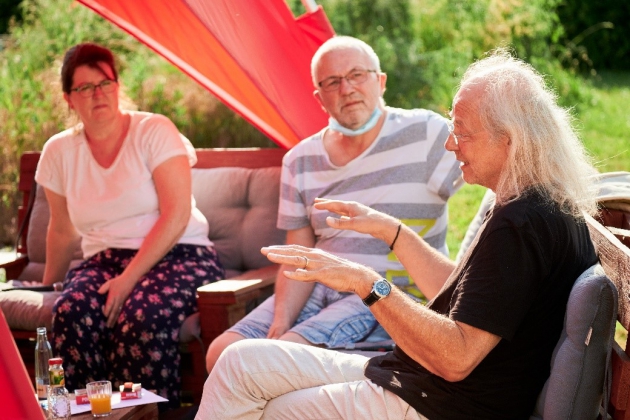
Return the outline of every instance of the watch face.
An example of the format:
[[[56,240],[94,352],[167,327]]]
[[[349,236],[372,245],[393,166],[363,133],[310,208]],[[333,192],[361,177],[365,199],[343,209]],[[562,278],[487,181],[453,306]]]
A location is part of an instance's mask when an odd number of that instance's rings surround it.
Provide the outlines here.
[[[374,285],[374,292],[381,297],[385,297],[388,296],[391,290],[391,285],[385,280],[379,280],[381,281],[377,281]]]

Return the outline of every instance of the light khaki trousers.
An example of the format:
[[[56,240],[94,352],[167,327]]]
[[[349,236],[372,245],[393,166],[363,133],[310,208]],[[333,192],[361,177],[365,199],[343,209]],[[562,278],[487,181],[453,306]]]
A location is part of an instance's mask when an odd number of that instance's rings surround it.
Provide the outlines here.
[[[282,341],[262,339],[251,339],[237,342],[226,349],[218,360],[204,386],[202,401],[195,420],[237,419],[241,420],[256,419],[385,419],[418,420],[426,419],[396,395],[373,383],[364,376],[364,367],[368,358],[360,355],[344,353]]]

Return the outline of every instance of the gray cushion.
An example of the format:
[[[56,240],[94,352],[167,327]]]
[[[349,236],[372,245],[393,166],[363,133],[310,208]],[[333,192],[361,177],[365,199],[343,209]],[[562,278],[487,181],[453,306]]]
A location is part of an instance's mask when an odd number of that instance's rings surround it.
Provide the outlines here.
[[[578,279],[572,289],[568,302],[564,327],[559,341],[554,351],[551,363],[551,373],[538,399],[532,419],[597,419],[602,398],[606,371],[609,367],[611,350],[617,315],[617,291],[614,285],[605,275],[601,266],[597,264],[584,272]]]
[[[36,197],[33,203],[32,211],[29,222],[27,237],[27,250],[30,263],[45,263],[46,259],[46,234],[49,222],[50,212],[46,196],[41,186],[37,185]],[[75,238],[73,260],[82,260],[81,242],[79,235]],[[22,278],[26,280],[41,281],[42,277],[36,278],[32,274],[27,278]],[[40,275],[43,276],[43,268]],[[36,272],[40,273],[40,269]]]
[[[5,292],[0,292],[0,307],[5,316],[10,328],[15,329],[35,331],[39,327],[46,327],[50,332],[52,320],[52,310],[54,303],[60,294],[60,292],[13,291]],[[19,286],[19,282],[10,282],[7,284],[0,284],[0,290],[14,285]]]
[[[47,232],[50,212],[46,197],[42,187],[37,184],[36,196],[33,203],[32,212],[29,221],[27,240],[26,238],[29,261],[35,263],[45,263],[46,238],[46,234],[41,232]]]
[[[285,243],[285,232],[276,228],[276,223],[279,199],[280,167],[253,169],[227,167],[210,169],[192,169],[193,191],[197,206],[208,220],[210,228],[209,238],[213,241],[222,263],[226,270],[246,271],[270,265],[269,261],[260,253],[260,248],[268,245]]]
[[[181,342],[184,343],[190,342],[194,339],[200,339],[201,335],[201,332],[199,312],[196,312],[186,318],[182,324],[180,328],[180,332],[179,337]]]

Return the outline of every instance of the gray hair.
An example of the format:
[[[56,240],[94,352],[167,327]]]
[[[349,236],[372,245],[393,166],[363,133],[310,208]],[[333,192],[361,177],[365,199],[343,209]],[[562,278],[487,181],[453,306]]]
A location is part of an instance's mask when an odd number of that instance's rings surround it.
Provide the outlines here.
[[[493,139],[506,135],[511,141],[509,156],[496,188],[497,203],[504,203],[519,197],[530,187],[535,188],[575,217],[580,217],[582,210],[592,215],[597,211],[596,196],[597,191],[593,175],[597,173],[584,147],[573,128],[573,118],[568,110],[557,105],[557,96],[546,84],[543,76],[530,65],[513,57],[504,47],[493,51],[485,58],[471,65],[462,78],[460,86],[483,85],[483,95],[479,102],[478,112],[484,129],[491,133]]]
[[[322,57],[327,53],[334,50],[356,49],[361,51],[368,56],[375,70],[380,73],[381,72],[380,61],[377,55],[371,46],[359,39],[348,36],[334,36],[323,43],[315,53],[311,61],[311,74],[314,86],[318,87],[315,73],[318,65]]]

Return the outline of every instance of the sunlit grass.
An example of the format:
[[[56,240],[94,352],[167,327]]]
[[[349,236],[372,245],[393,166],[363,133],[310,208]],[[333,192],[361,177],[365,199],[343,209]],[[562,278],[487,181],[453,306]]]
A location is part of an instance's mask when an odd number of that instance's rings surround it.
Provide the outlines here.
[[[579,117],[582,128],[581,135],[587,148],[595,158],[597,166],[600,172],[617,171],[630,171],[630,112],[628,112],[628,104],[630,100],[630,72],[602,72],[594,85],[593,96],[590,106],[586,108]]]

